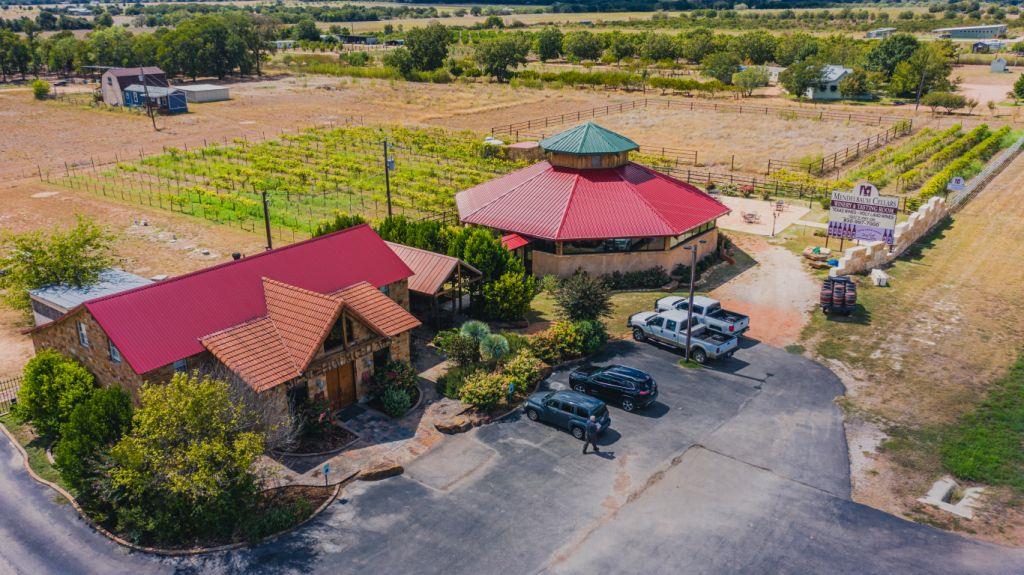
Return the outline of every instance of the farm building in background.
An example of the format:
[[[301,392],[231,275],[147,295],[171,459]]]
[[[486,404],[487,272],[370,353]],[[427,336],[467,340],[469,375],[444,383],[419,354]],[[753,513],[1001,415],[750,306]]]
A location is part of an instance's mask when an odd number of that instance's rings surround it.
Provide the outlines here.
[[[135,83],[140,85],[144,82],[147,87],[161,87],[165,88],[169,86],[165,72],[157,67],[144,67],[140,68],[112,68],[105,71],[101,78],[101,92],[103,101],[107,104],[113,106],[120,106],[125,105],[125,99],[124,90]]]
[[[985,25],[958,27],[940,28],[932,31],[940,38],[957,39],[991,39],[1005,37],[1007,33],[1007,24],[994,24],[992,25]]]
[[[187,102],[192,103],[203,103],[230,100],[228,87],[209,84],[197,84],[186,86],[175,86],[176,89],[185,93]]]
[[[868,31],[865,36],[868,39],[883,39],[887,38],[896,32],[898,28],[890,27],[886,27]]]
[[[843,95],[839,87],[841,80],[851,73],[852,69],[841,66],[831,65],[823,66],[822,77],[820,83],[807,89],[806,96],[812,100],[835,100],[842,99]]]
[[[1000,57],[998,57],[990,63],[990,72],[995,73],[1006,73],[1010,70],[1007,69],[1007,59]]]
[[[718,247],[717,219],[731,210],[698,188],[629,160],[629,153],[639,148],[634,141],[589,122],[540,141],[545,160],[458,193],[455,198],[461,222],[488,227],[502,234],[502,244],[523,259],[526,269],[535,276],[552,275],[565,278],[580,269],[593,275],[646,270],[659,266],[669,271],[677,264],[690,265],[690,247],[696,248],[698,260],[715,253]]]
[[[187,104],[187,97],[184,91],[171,87],[145,86],[137,84],[132,84],[123,90],[124,103],[125,107],[146,107],[148,98],[149,105],[156,109],[159,113],[168,114],[186,113],[188,109]]]

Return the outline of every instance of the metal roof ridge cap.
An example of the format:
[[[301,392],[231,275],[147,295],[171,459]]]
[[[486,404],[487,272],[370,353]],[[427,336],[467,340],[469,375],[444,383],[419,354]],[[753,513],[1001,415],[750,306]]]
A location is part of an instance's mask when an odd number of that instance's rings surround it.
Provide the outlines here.
[[[569,211],[571,205],[575,196],[579,181],[582,176],[582,172],[580,170],[576,170],[573,176],[572,184],[569,191],[568,198],[563,208],[561,218],[558,226],[555,231],[554,238],[559,238],[564,227]]]

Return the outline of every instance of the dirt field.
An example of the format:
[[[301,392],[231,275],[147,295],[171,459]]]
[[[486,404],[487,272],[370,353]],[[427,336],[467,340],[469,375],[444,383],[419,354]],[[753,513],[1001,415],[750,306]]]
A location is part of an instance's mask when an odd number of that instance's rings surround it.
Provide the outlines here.
[[[1020,352],[1024,334],[1023,268],[1012,263],[1024,256],[1024,193],[1019,184],[1024,175],[1024,158],[1019,157],[946,227],[924,244],[920,252],[904,257],[891,268],[892,288],[874,288],[861,281],[860,298],[868,312],[863,320],[850,322],[827,322],[817,311],[805,333],[807,347],[823,357],[848,383],[848,433],[853,465],[855,499],[893,513],[963,531],[1005,544],[1024,545],[1024,516],[1012,495],[1001,489],[990,490],[983,513],[974,521],[956,523],[917,504],[915,499],[922,496],[941,473],[932,431],[951,422],[983,398],[988,385],[1003,374]],[[910,439],[900,443],[908,447],[879,450],[879,443],[893,432]]]
[[[988,102],[1001,103],[1009,100],[1007,93],[1012,90],[1013,84],[1020,74],[1020,68],[1008,67],[1009,73],[992,73],[987,65],[965,65],[954,68],[952,75],[955,78],[959,77],[962,81],[959,87],[959,93],[968,98],[976,99],[979,103],[979,112],[984,111]]]

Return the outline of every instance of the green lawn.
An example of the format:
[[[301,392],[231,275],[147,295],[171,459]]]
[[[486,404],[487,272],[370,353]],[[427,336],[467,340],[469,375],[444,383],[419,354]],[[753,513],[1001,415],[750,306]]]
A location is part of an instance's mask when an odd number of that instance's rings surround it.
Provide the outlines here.
[[[69,487],[62,480],[59,473],[50,462],[46,454],[47,440],[36,435],[31,425],[23,422],[13,413],[0,416],[0,422],[14,435],[17,440],[26,450],[29,460],[29,464],[36,473],[47,480],[56,483],[65,489],[70,491]]]
[[[635,291],[637,292],[620,292],[611,295],[612,309],[612,316],[603,319],[610,335],[618,336],[627,334],[631,332],[626,326],[629,316],[640,311],[653,311],[655,300],[668,295],[687,295],[688,292]],[[529,318],[530,323],[541,322],[552,322],[557,321],[554,298],[546,293],[541,293],[533,301],[531,314]]]

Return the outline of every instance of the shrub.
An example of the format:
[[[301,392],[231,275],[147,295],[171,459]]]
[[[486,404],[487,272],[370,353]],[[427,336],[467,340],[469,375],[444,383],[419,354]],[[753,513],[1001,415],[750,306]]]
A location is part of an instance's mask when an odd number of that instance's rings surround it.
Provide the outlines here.
[[[448,369],[446,373],[438,379],[436,386],[438,392],[444,396],[453,399],[459,399],[461,395],[461,391],[466,379],[482,369],[477,366],[455,366]]]
[[[410,394],[405,388],[399,387],[389,387],[384,390],[381,399],[385,413],[392,417],[397,418],[405,414],[411,406],[411,399]]]
[[[531,389],[536,382],[540,380],[544,364],[528,350],[523,350],[510,359],[504,367],[503,373],[507,380],[514,384],[516,393],[524,393]]]
[[[338,211],[332,220],[326,220],[320,223],[314,231],[312,235],[315,237],[325,235],[337,231],[346,229],[366,222],[365,218],[357,214],[350,214]]]
[[[507,392],[508,382],[501,374],[484,372],[480,371],[473,374],[466,378],[460,392],[460,400],[469,405],[485,410],[491,409],[500,403]]]
[[[534,355],[550,365],[554,365],[563,361],[584,355],[585,349],[584,335],[579,332],[578,327],[582,322],[574,322],[562,321],[554,324],[548,329],[531,337],[531,344],[530,348]]]
[[[122,437],[131,428],[132,405],[130,396],[119,388],[94,389],[85,400],[73,409],[68,420],[60,427],[60,439],[53,451],[55,462],[63,480],[79,493],[86,495],[88,487],[96,475],[96,469],[101,450],[105,450]]]
[[[478,341],[472,337],[465,335],[459,330],[452,329],[440,332],[434,339],[434,344],[444,353],[446,357],[460,366],[468,366],[479,362],[480,358]]]
[[[583,272],[578,272],[562,281],[555,295],[555,300],[559,310],[559,316],[569,321],[592,320],[611,315],[610,291],[606,283],[600,279],[594,278]]]
[[[40,79],[38,79],[32,82],[31,87],[34,98],[39,100],[43,100],[49,95],[51,87],[49,83]]]
[[[554,295],[558,288],[560,283],[559,277],[549,274],[539,279],[538,286],[538,291]]]
[[[518,271],[504,273],[499,279],[484,285],[483,292],[485,311],[486,315],[493,319],[507,321],[521,320],[525,318],[533,298],[537,294],[536,279],[532,276]]]
[[[87,369],[76,361],[51,350],[43,350],[28,362],[24,370],[24,379],[18,394],[18,402],[15,408],[18,416],[32,422],[39,434],[46,435],[56,435],[63,424],[69,420],[72,412],[77,405],[86,400],[95,388],[94,378]]]
[[[529,337],[520,334],[516,332],[507,331],[500,333],[505,338],[509,345],[509,355],[517,355],[521,350],[528,349],[529,345]]]
[[[651,289],[660,287],[666,284],[671,280],[666,270],[661,266],[656,266],[645,270],[622,272],[616,271],[612,273],[601,276],[601,279],[609,289],[616,290],[641,289]]]
[[[486,323],[476,320],[471,320],[464,322],[460,329],[461,334],[472,338],[478,342],[491,333],[489,328]]]
[[[500,335],[493,334],[489,334],[480,341],[480,355],[483,360],[492,364],[500,363],[504,358],[508,356],[510,347],[506,338]]]
[[[417,375],[414,368],[408,362],[398,361],[391,361],[382,369],[375,370],[372,376],[370,384],[370,393],[375,396],[380,397],[389,389],[395,388],[403,390],[410,390],[418,385]]]
[[[600,349],[607,341],[608,337],[605,325],[601,321],[591,320],[585,321],[577,322],[574,327],[581,340],[581,355],[589,355]]]

